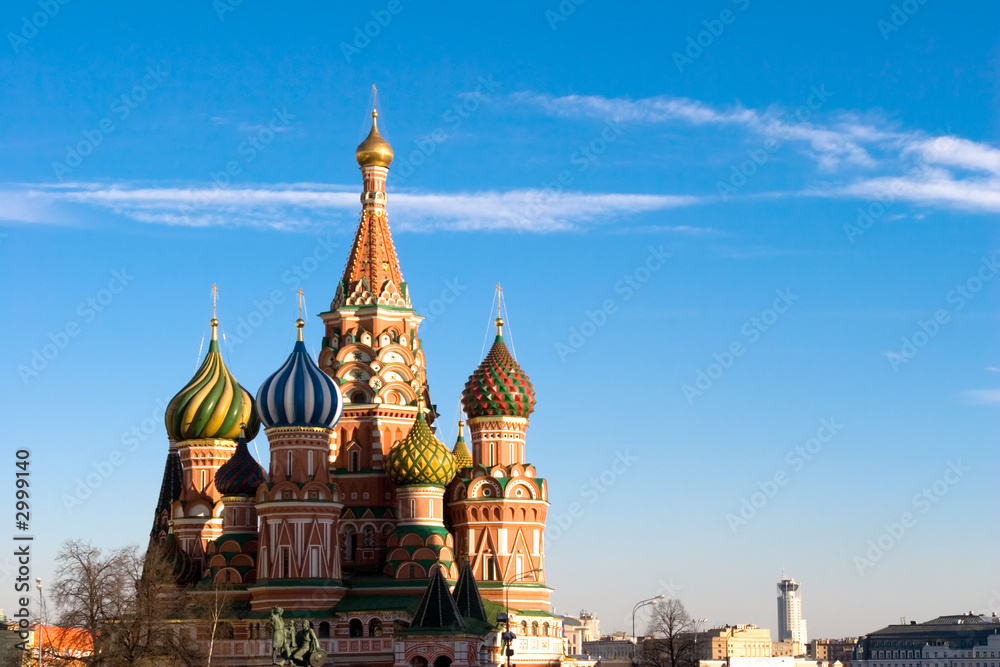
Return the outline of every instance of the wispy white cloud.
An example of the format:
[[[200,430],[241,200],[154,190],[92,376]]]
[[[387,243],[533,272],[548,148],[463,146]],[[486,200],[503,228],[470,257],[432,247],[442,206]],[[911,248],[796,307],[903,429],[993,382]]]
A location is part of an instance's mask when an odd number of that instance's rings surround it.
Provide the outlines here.
[[[334,221],[355,220],[361,208],[356,187],[305,183],[250,188],[146,187],[117,184],[80,183],[72,185],[34,185],[13,194],[37,204],[82,206],[112,212],[141,223],[189,227],[244,226],[282,230],[299,230]],[[555,192],[548,190],[527,189],[523,190],[458,193],[405,192],[390,194],[390,218],[395,229],[414,231],[449,230],[455,231],[508,230],[531,232],[575,231],[618,221],[636,214],[693,205],[702,200],[692,196],[609,193]],[[708,231],[688,226],[661,231],[691,234]]]
[[[1000,404],[1000,389],[989,389],[985,390],[970,390],[965,392],[965,394],[973,403],[980,404]]]
[[[536,107],[548,114],[566,118],[591,118],[620,123],[634,123],[732,127],[746,131],[749,135],[772,139],[812,159],[817,168],[810,178],[815,183],[805,189],[784,193],[768,193],[773,196],[794,195],[903,200],[927,206],[975,212],[1000,212],[1000,148],[954,136],[933,136],[921,131],[902,131],[875,115],[862,116],[852,113],[821,109],[804,120],[776,106],[761,110],[737,106],[719,108],[691,99],[662,96],[637,100],[575,95],[559,97],[535,93],[515,93],[508,97],[513,103]]]

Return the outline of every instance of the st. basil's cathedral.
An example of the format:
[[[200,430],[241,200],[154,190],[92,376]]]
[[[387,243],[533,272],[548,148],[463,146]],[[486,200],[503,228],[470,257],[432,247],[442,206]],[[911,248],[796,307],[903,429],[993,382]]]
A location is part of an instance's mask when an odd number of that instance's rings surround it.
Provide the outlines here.
[[[565,660],[562,619],[549,612],[550,589],[545,585],[544,532],[548,502],[546,482],[526,459],[526,431],[536,400],[532,384],[505,344],[499,316],[494,344],[462,390],[461,401],[468,423],[460,423],[457,441],[450,449],[438,440],[419,328],[423,318],[415,311],[396,254],[386,214],[386,181],[394,152],[379,132],[375,112],[370,133],[355,151],[363,182],[360,223],[329,310],[320,314],[324,329],[318,360],[309,355],[303,341],[305,322],[296,320],[297,340],[289,357],[260,385],[255,397],[234,378],[220,355],[215,316],[208,353],[192,379],[169,403],[165,418],[169,449],[150,542],[166,553],[183,594],[195,598],[223,590],[233,601],[213,644],[215,665],[313,664],[400,667],[474,667],[513,662],[522,667],[560,664]],[[263,425],[269,448],[268,469],[261,468],[246,447]],[[206,642],[211,632],[192,621],[191,639]]]

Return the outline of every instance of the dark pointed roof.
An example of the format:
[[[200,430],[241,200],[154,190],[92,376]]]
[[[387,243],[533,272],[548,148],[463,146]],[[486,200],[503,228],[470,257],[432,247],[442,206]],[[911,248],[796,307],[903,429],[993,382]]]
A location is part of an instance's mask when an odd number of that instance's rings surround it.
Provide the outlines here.
[[[167,528],[166,524],[161,525],[161,516],[165,511],[169,517],[172,502],[180,498],[182,479],[182,468],[178,452],[172,449],[167,455],[160,492],[155,511],[154,523],[151,532],[151,537],[157,537],[161,531]]]
[[[266,474],[263,468],[252,456],[249,452],[244,434],[242,431],[238,440],[237,448],[229,460],[218,469],[214,477],[216,489],[224,496],[254,496],[257,489],[265,480]]]
[[[410,627],[412,629],[436,629],[451,628],[464,629],[466,625],[458,606],[449,589],[440,567],[434,567],[432,575]]]
[[[462,565],[453,595],[461,615],[468,618],[476,618],[487,622],[486,613],[470,562],[465,560]]]

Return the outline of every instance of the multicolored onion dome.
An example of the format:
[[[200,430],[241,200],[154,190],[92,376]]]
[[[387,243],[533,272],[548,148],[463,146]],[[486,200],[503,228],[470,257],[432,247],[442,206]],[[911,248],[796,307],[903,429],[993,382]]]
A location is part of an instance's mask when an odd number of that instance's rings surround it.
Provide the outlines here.
[[[240,433],[240,424],[246,424],[246,436],[252,440],[259,430],[260,425],[251,395],[236,380],[226,366],[220,353],[217,338],[218,319],[212,318],[212,337],[207,355],[192,379],[169,403],[165,415],[165,425],[169,437],[176,441],[199,439],[236,439]]]
[[[497,334],[494,343],[486,357],[469,379],[462,394],[462,402],[465,412],[469,417],[494,416],[511,416],[527,418],[533,412],[536,401],[535,391],[526,373],[522,370],[505,345],[502,334],[503,319],[496,318]]]
[[[245,437],[242,433],[238,440],[237,449],[227,462],[218,469],[214,477],[216,489],[224,496],[254,496],[258,487],[265,481],[265,472],[261,465],[253,458],[248,449]]]
[[[368,137],[356,148],[356,159],[360,166],[375,166],[388,167],[393,160],[394,154],[390,145],[380,134],[377,127],[377,111],[372,111],[373,125]]]
[[[303,319],[295,321],[298,328],[298,338],[291,354],[282,367],[264,381],[258,392],[256,402],[261,421],[268,428],[298,426],[332,428],[340,418],[343,410],[343,398],[338,386],[329,376],[322,371],[308,353],[302,338]]]
[[[464,421],[458,421],[459,428],[457,440],[452,452],[455,458],[456,465],[458,470],[473,466],[473,459],[464,439]]]
[[[422,409],[419,409],[416,421],[404,439],[391,448],[386,458],[384,466],[387,475],[395,483],[400,486],[425,484],[445,486],[451,482],[456,473],[456,463],[454,455],[435,437],[425,419]]]

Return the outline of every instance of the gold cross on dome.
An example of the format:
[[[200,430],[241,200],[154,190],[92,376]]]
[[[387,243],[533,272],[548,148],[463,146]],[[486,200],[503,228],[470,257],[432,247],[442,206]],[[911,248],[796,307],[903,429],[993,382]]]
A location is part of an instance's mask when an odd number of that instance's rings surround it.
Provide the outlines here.
[[[213,319],[216,318],[217,302],[218,290],[216,284],[213,284],[212,289],[213,311]]]
[[[304,292],[300,287],[297,291],[298,299],[299,319],[301,319],[303,310],[304,302]]]

